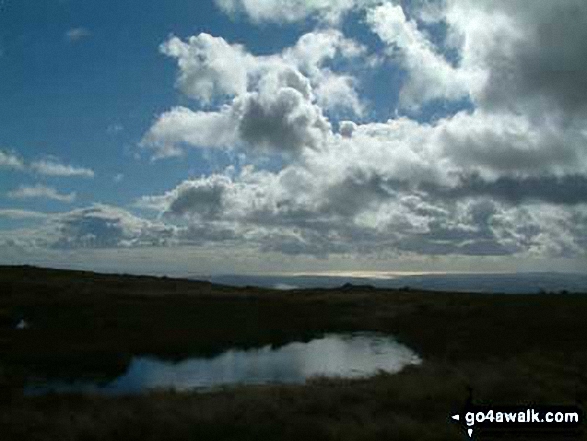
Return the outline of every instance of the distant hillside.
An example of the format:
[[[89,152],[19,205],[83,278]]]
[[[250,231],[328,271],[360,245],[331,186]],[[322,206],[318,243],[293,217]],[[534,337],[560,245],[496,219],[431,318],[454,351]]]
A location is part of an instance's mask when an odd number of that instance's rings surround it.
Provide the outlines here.
[[[213,289],[215,293],[222,292],[234,292],[235,287],[246,289],[256,287],[282,290],[328,288],[348,290],[351,286],[371,289],[376,288],[400,289],[407,288],[428,291],[522,294],[537,294],[541,292],[558,293],[587,293],[587,274],[573,273],[522,273],[437,274],[402,276],[391,278],[374,278],[306,275],[298,276],[228,275],[209,276],[205,277],[189,276],[184,278],[121,274],[105,274],[88,271],[70,270],[59,270],[26,266],[0,266],[0,282],[15,281],[40,282],[58,285],[62,283],[90,286],[90,282],[100,282],[101,291],[117,291],[130,289],[138,294],[183,292],[206,293]]]
[[[235,286],[256,286],[281,289],[328,288],[338,288],[348,283],[355,285],[369,285],[380,288],[400,288],[407,287],[424,290],[442,291],[477,292],[519,294],[533,294],[541,292],[587,292],[587,274],[569,273],[552,273],[472,274],[416,275],[391,278],[369,278],[326,276],[253,276],[227,275],[211,277],[212,282]]]

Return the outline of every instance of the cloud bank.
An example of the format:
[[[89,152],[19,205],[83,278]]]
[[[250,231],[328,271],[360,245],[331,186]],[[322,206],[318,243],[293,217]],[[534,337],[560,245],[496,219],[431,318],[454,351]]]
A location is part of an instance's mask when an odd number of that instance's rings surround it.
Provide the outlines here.
[[[272,54],[256,55],[242,45],[205,33],[182,39],[172,35],[159,50],[177,65],[176,86],[186,100],[157,116],[140,144],[156,158],[180,155],[187,149],[234,151],[246,158],[280,157],[279,168],[265,169],[254,162],[186,180],[159,194],[146,195],[135,202],[142,215],[100,204],[51,217],[32,241],[53,248],[223,245],[291,256],[392,258],[404,256],[557,257],[580,259],[587,258],[587,57],[587,3],[577,0],[550,2],[513,2],[502,0],[462,0],[414,1],[402,6],[397,2],[348,0],[327,1],[216,0],[219,7],[236,20],[290,24],[312,19],[317,29],[300,36],[296,43]],[[398,87],[399,101],[394,113],[381,120],[372,119],[358,64],[365,71],[394,67],[402,72],[401,81],[380,87]],[[360,43],[341,31],[343,19],[356,13],[382,50]],[[425,118],[425,109],[449,103],[455,108],[436,118]],[[48,175],[67,169],[33,164],[32,169]],[[18,169],[18,158],[3,154],[0,164]],[[94,176],[88,170],[68,169],[71,175]],[[445,28],[443,36],[434,38],[431,29]]]

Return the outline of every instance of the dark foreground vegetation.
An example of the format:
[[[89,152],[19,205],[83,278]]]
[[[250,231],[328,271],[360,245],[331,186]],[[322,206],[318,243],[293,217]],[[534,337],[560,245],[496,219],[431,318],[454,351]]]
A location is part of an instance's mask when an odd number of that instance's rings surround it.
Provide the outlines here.
[[[488,295],[386,290],[347,286],[343,289],[282,292],[252,288],[231,288],[184,280],[49,270],[27,267],[2,267],[0,271],[0,440],[273,440],[465,440],[462,429],[448,422],[449,412],[460,407],[472,389],[474,402],[481,404],[574,404],[587,402],[587,295]],[[231,347],[245,348],[310,339],[325,332],[375,331],[392,334],[423,356],[424,364],[410,367],[396,375],[382,374],[365,380],[314,380],[304,386],[268,386],[227,388],[213,393],[188,393],[158,392],[143,396],[117,397],[69,395],[25,396],[22,391],[27,379],[76,378],[111,379],[125,372],[132,355],[147,354],[179,360],[193,354],[213,355]],[[15,327],[24,318],[31,327],[20,331]]]

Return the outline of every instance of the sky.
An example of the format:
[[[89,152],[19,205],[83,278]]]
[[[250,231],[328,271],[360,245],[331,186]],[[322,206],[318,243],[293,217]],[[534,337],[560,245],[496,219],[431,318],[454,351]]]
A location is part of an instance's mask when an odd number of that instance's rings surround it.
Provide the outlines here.
[[[158,274],[245,274],[365,272],[487,272],[554,271],[587,272],[587,3],[583,0],[221,0],[101,0],[0,0],[0,263]]]

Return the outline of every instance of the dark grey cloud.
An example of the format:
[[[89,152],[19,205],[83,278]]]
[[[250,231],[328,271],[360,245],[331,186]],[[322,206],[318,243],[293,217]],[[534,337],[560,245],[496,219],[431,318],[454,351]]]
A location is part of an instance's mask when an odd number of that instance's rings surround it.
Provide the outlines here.
[[[584,147],[585,137],[577,127],[563,126],[542,121],[532,121],[529,116],[516,113],[490,114],[477,111],[470,115],[457,115],[446,122],[446,128],[439,129],[439,135],[445,151],[454,165],[462,170],[489,170],[502,174],[529,173],[535,175],[548,172],[557,168],[570,172],[577,169],[581,170],[585,160]]]
[[[335,213],[345,216],[352,216],[366,209],[373,204],[377,204],[396,197],[398,190],[407,188],[410,184],[394,179],[385,178],[375,173],[371,173],[358,169],[351,172],[342,181],[333,183],[324,193],[322,205],[321,209],[326,212]]]
[[[297,152],[306,147],[317,149],[330,131],[330,125],[317,106],[313,104],[298,90],[291,87],[283,87],[273,95],[252,93],[235,102],[235,111],[239,115],[238,130],[241,139],[254,149],[267,150],[275,149],[284,152]]]
[[[481,66],[488,74],[487,80],[477,96],[479,105],[493,110],[514,109],[532,113],[555,113],[559,110],[566,117],[584,116],[587,109],[587,3],[581,0],[537,1],[480,0],[447,0],[449,24],[453,27],[448,31],[460,36],[462,44],[467,46],[462,62],[468,67]],[[493,24],[482,27],[483,22]]]
[[[442,241],[437,240],[427,235],[421,235],[408,238],[395,244],[398,249],[419,254],[439,256],[446,255],[486,256],[505,256],[514,254],[519,248],[509,248],[500,243],[495,240],[482,239],[472,240],[466,242]]]
[[[523,38],[513,43],[510,51],[506,52],[496,44],[489,56],[492,64],[491,74],[485,92],[486,100],[492,104],[511,103],[513,99],[523,98],[532,101],[537,97],[544,97],[557,105],[564,111],[571,114],[587,110],[587,3],[581,0],[562,0],[554,2],[510,2],[515,4],[505,8],[515,8],[516,19],[523,24],[522,30],[528,30]]]
[[[277,233],[270,233],[260,239],[260,250],[263,252],[278,252],[287,255],[310,255],[321,258],[326,258],[332,254],[338,254],[348,252],[352,249],[352,245],[344,243],[343,241],[335,240],[328,236],[316,231],[308,230],[298,231],[297,234],[287,234],[283,232]]]
[[[79,209],[63,214],[52,216],[47,232],[47,242],[54,248],[74,249],[79,248],[110,248],[140,246],[160,246],[170,242],[173,238],[175,233],[175,227],[153,222],[139,218],[126,211],[119,208],[100,204],[95,204],[90,207]]]
[[[177,238],[178,242],[184,245],[202,245],[208,243],[220,243],[232,241],[238,243],[239,235],[234,226],[226,226],[207,223],[202,224],[195,224],[189,225],[185,228],[178,229],[177,234]]]
[[[166,213],[176,215],[197,214],[205,218],[214,218],[221,214],[223,202],[223,196],[227,188],[228,182],[221,180],[210,180],[208,181],[189,181],[185,183],[177,188],[175,197],[171,200]]]
[[[579,216],[584,196],[578,196],[577,189],[585,185],[586,180],[579,177],[576,183],[567,178],[502,178],[495,181],[486,181],[478,175],[464,176],[456,186],[450,187],[429,183],[418,184],[392,178],[361,168],[348,168],[343,179],[326,179],[319,183],[312,174],[306,174],[295,164],[280,174],[250,171],[242,175],[219,175],[186,182],[158,199],[159,209],[168,214],[187,215],[193,234],[180,230],[181,241],[195,243],[232,241],[257,247],[261,251],[275,251],[292,255],[312,255],[322,257],[332,254],[383,254],[393,252],[435,255],[458,255],[503,256],[536,249],[562,256],[581,253],[585,244],[579,240],[583,231],[572,226],[569,216]],[[543,205],[530,203],[535,193],[539,195],[549,195],[547,202],[565,205],[565,209],[558,212],[547,208],[542,215]]]
[[[485,199],[481,199],[470,203],[465,212],[460,212],[453,207],[445,210],[443,215],[438,212],[428,220],[426,232],[407,235],[397,242],[396,246],[400,249],[424,254],[441,255],[499,256],[510,255],[522,249],[519,236],[514,240],[504,240],[504,226],[501,220],[495,218],[500,212],[492,201]],[[507,231],[511,226],[506,226],[505,239],[510,239],[514,236]],[[533,230],[527,233],[534,234]]]
[[[581,175],[553,176],[535,176],[523,177],[503,176],[493,180],[487,180],[476,174],[460,178],[459,184],[454,187],[445,187],[435,184],[423,184],[422,188],[429,193],[437,197],[451,199],[486,196],[510,203],[517,204],[528,202],[545,202],[554,204],[573,205],[587,203],[587,176]]]

